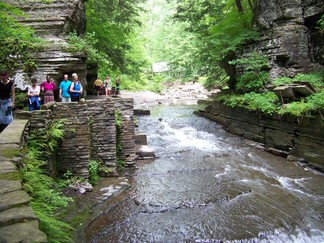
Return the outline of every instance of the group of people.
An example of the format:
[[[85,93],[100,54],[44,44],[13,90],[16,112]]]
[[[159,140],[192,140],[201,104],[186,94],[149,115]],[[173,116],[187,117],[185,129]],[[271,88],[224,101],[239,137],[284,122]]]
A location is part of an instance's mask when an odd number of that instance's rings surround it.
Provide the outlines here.
[[[0,133],[4,130],[7,125],[11,123],[13,119],[12,110],[15,106],[15,91],[14,82],[9,80],[9,75],[5,72],[0,72]],[[56,89],[56,85],[50,75],[46,75],[46,80],[39,85],[36,83],[38,82],[36,78],[31,78],[31,85],[27,87],[28,105],[29,111],[40,110],[41,102],[40,96],[43,91],[43,104],[50,102],[55,100],[54,95],[54,90]],[[81,96],[83,91],[83,88],[77,74],[73,72],[72,77],[72,81],[69,80],[68,74],[64,74],[64,77],[59,86],[59,97],[62,102],[70,102],[72,101],[79,102]]]
[[[10,124],[13,119],[12,110],[15,106],[15,93],[14,82],[9,80],[8,74],[5,72],[0,72],[0,132],[2,132],[7,125]],[[43,99],[42,103],[45,104],[55,100],[54,95],[54,90],[56,89],[56,85],[54,81],[50,75],[46,75],[46,80],[39,85],[36,83],[38,82],[36,78],[31,78],[31,85],[27,87],[28,105],[29,111],[39,110],[41,105],[41,99],[40,97],[43,93]],[[77,74],[73,72],[72,77],[72,81],[69,80],[68,74],[64,74],[63,79],[59,85],[59,99],[63,102],[79,102],[81,96],[83,92],[83,88]],[[93,83],[99,96],[102,88],[104,88],[106,96],[110,96],[113,90],[113,86],[112,81],[109,76],[106,76],[106,79],[102,82],[98,76],[97,80]],[[116,80],[115,94],[119,94],[120,90],[120,79]]]
[[[94,86],[96,90],[97,94],[98,97],[103,87],[105,91],[105,95],[108,96],[112,95],[113,85],[112,81],[109,76],[106,76],[106,79],[103,81],[101,81],[99,77],[94,81]],[[119,94],[120,90],[120,81],[119,77],[116,81],[115,94]]]
[[[36,110],[40,110],[40,95],[42,91],[44,95],[43,104],[45,104],[55,100],[54,95],[54,90],[56,89],[56,85],[50,75],[46,75],[46,80],[39,85],[37,85],[37,78],[31,78],[32,85],[28,87],[28,93],[27,91],[28,99],[28,106],[30,111]],[[63,79],[60,83],[59,88],[59,97],[62,102],[72,102],[70,101],[79,102],[83,89],[83,88],[77,74],[73,72],[72,77],[72,81],[69,80],[68,74],[64,74]]]

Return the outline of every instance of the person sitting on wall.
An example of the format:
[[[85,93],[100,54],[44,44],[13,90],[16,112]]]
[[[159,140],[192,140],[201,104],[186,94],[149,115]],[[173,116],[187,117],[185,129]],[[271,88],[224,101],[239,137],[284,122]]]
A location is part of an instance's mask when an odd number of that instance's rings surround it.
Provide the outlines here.
[[[29,96],[28,103],[29,111],[38,110],[40,109],[40,101],[39,97],[40,93],[40,87],[41,86],[37,85],[37,79],[35,78],[33,78],[31,79],[32,85],[28,87],[28,98]]]
[[[43,93],[44,91],[44,99],[43,103],[45,104],[49,102],[54,101],[54,91],[56,87],[56,85],[52,79],[50,75],[46,75],[46,81],[45,81],[40,84],[41,90]]]
[[[83,89],[81,83],[78,79],[78,75],[75,73],[72,74],[72,79],[73,81],[70,87],[71,101],[75,102],[79,102],[81,94],[82,94]]]
[[[97,78],[94,82],[94,85],[97,92],[97,96],[101,95],[100,94],[100,93],[102,86],[102,82],[98,76]]]
[[[64,74],[64,78],[61,82],[59,88],[59,97],[61,100],[61,102],[71,102],[71,98],[69,92],[70,87],[72,82],[69,80],[68,79],[68,74]]]
[[[0,75],[0,133],[13,121],[12,108],[14,108],[15,96],[15,91],[14,84],[13,82],[9,80],[8,75],[6,72],[1,72]]]

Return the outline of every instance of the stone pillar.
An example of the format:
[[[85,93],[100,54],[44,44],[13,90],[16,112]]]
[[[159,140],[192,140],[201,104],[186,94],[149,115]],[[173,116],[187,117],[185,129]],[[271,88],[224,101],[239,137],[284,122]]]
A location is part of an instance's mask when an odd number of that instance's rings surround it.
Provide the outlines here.
[[[107,99],[108,100],[97,100],[87,101],[87,108],[88,116],[91,138],[91,158],[95,160],[103,162],[104,165],[114,170],[115,170],[116,166],[116,136],[115,113],[114,104],[111,100]]]
[[[87,113],[87,109],[86,105],[75,103],[58,103],[56,107],[53,110],[53,115],[55,119],[65,119],[64,124],[64,137],[59,150],[58,156],[59,166],[58,170],[63,173],[67,171],[71,171],[73,175],[82,177],[87,178],[89,177],[89,173],[88,169],[90,157],[90,136],[87,119],[86,120]]]
[[[133,166],[135,163],[135,137],[134,114],[134,104],[133,99],[124,99],[118,98],[116,99],[115,100],[115,108],[120,111],[122,121],[121,130],[121,137],[122,153],[122,157],[121,159],[125,161],[125,167]]]

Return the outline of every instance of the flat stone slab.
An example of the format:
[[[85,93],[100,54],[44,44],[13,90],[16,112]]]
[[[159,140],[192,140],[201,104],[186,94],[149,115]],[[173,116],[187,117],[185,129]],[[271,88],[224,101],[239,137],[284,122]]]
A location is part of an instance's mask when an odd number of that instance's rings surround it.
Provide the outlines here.
[[[5,160],[9,160],[20,156],[20,145],[18,142],[17,144],[3,143],[2,145],[0,141],[0,156],[1,161]],[[0,140],[2,139],[2,137],[1,136]],[[2,136],[2,132],[1,135]]]
[[[17,171],[17,169],[16,165],[11,162],[7,161],[2,161],[4,160],[0,159],[0,174],[3,174],[12,172]]]
[[[20,144],[21,138],[23,134],[24,129],[28,121],[29,120],[24,120],[17,119],[13,120],[1,134],[0,140],[0,144]]]
[[[1,194],[0,195],[0,211],[3,211],[7,209],[11,208],[15,206],[26,205],[30,202],[30,198],[27,192],[23,191],[24,190],[18,190],[20,191],[15,191],[7,193]]]
[[[12,181],[14,180],[0,180],[0,202],[2,197],[5,193],[16,191],[22,189],[22,185],[20,181],[21,180]]]
[[[13,208],[0,212],[0,227],[3,226],[7,226],[16,223],[22,223],[28,221],[37,220],[37,218],[31,207],[28,206],[25,206],[21,207]]]
[[[156,157],[153,149],[150,147],[146,145],[139,145],[141,146],[136,146],[135,151],[136,149],[136,155],[137,155],[139,159],[151,159]]]
[[[38,220],[34,220],[29,222],[23,223],[19,223],[7,226],[1,227],[0,228],[0,242],[47,242],[47,236],[37,228],[40,226]]]

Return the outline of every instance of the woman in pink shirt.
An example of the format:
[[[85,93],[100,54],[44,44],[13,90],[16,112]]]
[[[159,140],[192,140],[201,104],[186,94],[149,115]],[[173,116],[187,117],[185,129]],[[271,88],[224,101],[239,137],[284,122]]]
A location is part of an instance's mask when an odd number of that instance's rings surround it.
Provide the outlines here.
[[[54,101],[54,91],[56,87],[56,85],[51,78],[50,75],[47,75],[46,77],[46,81],[45,81],[40,85],[41,89],[44,93],[44,101],[43,103],[45,104],[49,102]]]

